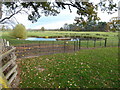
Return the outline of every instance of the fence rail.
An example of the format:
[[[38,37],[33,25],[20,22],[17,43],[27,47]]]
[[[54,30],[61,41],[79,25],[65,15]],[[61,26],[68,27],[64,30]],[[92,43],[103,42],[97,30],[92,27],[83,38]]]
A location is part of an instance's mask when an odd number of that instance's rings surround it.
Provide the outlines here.
[[[74,41],[43,41],[45,42],[41,41],[29,44],[24,43],[20,45],[15,46],[16,48],[16,54],[18,58],[20,58],[32,56],[38,56],[52,54],[57,53],[61,53],[72,52],[77,51],[83,48],[89,48],[102,47],[106,47],[107,45],[107,39],[74,39]]]
[[[0,84],[0,88],[8,88],[12,87],[13,83],[13,80],[14,82],[16,78],[18,73],[17,70],[17,65],[15,59],[16,61],[16,57],[15,52],[16,48],[11,46],[7,46],[6,48],[6,44],[5,46],[3,42],[2,47],[5,47],[1,49],[5,52],[1,53],[0,58],[0,71],[1,75],[0,76],[1,80]]]

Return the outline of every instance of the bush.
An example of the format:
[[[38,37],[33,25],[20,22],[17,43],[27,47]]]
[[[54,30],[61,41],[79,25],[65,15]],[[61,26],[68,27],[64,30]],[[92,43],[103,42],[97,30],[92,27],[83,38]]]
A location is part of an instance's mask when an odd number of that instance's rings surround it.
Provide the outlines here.
[[[27,36],[27,34],[25,26],[21,24],[17,24],[15,28],[13,30],[13,36],[16,38],[25,39]]]

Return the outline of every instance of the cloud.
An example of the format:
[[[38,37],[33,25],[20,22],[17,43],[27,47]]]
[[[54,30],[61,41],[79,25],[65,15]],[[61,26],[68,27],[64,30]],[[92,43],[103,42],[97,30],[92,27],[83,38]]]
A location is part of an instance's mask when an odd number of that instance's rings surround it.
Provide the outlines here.
[[[19,14],[15,15],[15,16],[19,23],[21,23],[25,25],[27,29],[30,28],[36,29],[40,29],[41,27],[45,27],[47,29],[53,29],[63,27],[64,24],[67,23],[69,24],[74,22],[74,18],[79,15],[76,14],[76,10],[75,8],[71,8],[72,12],[71,14],[69,10],[70,9],[61,10],[61,13],[56,16],[47,16],[49,17],[43,16],[39,19],[38,18],[38,22],[34,23],[33,23],[27,19],[28,17],[28,15],[24,14]],[[98,14],[98,15],[101,19],[101,21],[106,21],[108,22],[112,17],[116,17],[118,16],[118,12],[115,13],[111,15],[106,14],[108,13],[102,13],[99,9]]]
[[[109,22],[112,17],[118,17],[118,12],[116,12],[112,14],[108,14],[107,12],[102,12],[99,8],[98,13],[98,17],[102,18],[101,19],[101,21]]]
[[[69,10],[69,9],[62,10],[61,13],[56,16],[51,16],[45,17],[47,16],[43,16],[37,21],[39,22],[29,25],[29,27],[34,29],[38,29],[42,27],[45,27],[47,29],[54,29],[58,28],[63,27],[64,24],[67,23],[69,24],[74,22],[75,16],[77,16],[76,11],[76,9],[72,8],[71,8],[73,12],[71,14]]]
[[[73,20],[69,20],[67,21],[62,21],[58,22],[60,21],[56,22],[47,24],[41,25],[37,25],[39,26],[34,27],[34,29],[41,29],[39,28],[44,27],[46,29],[59,29],[61,26],[62,28],[65,23],[71,24],[69,23],[73,23]]]
[[[32,24],[32,22],[28,20],[28,15],[26,14],[16,14],[15,17],[19,23],[25,25],[27,29],[29,26],[30,25]]]

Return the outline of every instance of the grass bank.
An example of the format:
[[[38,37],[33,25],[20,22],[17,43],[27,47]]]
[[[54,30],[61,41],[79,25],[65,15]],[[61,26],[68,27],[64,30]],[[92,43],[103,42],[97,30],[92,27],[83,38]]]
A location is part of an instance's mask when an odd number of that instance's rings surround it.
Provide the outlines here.
[[[118,79],[120,80],[118,71],[118,48],[112,48],[108,47],[110,48],[101,48],[85,50],[81,50],[75,53],[58,54],[41,56],[40,57],[21,59],[23,60],[18,60],[17,62],[21,71],[20,73],[21,81],[19,87],[22,88],[63,88],[67,87],[72,88],[119,88]]]

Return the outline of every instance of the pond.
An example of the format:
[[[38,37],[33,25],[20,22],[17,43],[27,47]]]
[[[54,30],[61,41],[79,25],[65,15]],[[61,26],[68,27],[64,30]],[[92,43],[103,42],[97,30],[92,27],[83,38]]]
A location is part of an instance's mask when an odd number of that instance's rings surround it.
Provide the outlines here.
[[[30,37],[24,40],[37,41],[59,41],[56,39],[61,39],[59,40],[63,39],[62,40],[72,41],[76,41],[76,39],[72,39],[64,38],[40,38]]]

